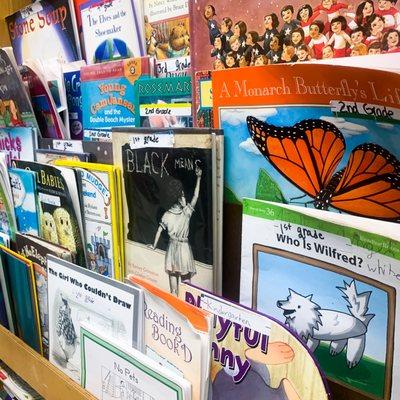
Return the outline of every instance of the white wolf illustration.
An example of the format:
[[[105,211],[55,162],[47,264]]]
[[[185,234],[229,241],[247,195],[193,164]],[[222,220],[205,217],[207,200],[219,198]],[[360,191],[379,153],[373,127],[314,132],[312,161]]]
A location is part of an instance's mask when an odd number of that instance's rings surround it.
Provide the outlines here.
[[[283,313],[286,318],[285,324],[299,335],[307,344],[311,351],[315,351],[321,341],[330,341],[330,355],[338,355],[347,346],[346,356],[348,367],[351,368],[355,367],[359,362],[364,353],[367,329],[369,323],[376,314],[367,314],[368,310],[368,305],[371,291],[361,293],[357,293],[356,285],[353,279],[349,284],[344,281],[344,287],[336,287],[343,293],[343,297],[348,304],[349,314],[335,310],[323,309],[316,303],[312,301],[312,295],[304,296],[289,288],[289,295],[286,300],[278,301],[277,306],[283,310]]]

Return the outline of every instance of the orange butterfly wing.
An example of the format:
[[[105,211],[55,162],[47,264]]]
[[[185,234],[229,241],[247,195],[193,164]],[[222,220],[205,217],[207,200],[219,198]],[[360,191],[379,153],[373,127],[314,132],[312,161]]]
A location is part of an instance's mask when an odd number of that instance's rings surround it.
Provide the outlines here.
[[[279,127],[263,122],[252,116],[247,116],[247,123],[252,139],[259,150],[268,160],[284,177],[301,190],[310,196],[315,198],[321,190],[327,186],[331,179],[337,166],[342,159],[345,149],[345,140],[340,131],[332,124],[326,121],[315,119],[304,120],[291,127]]]

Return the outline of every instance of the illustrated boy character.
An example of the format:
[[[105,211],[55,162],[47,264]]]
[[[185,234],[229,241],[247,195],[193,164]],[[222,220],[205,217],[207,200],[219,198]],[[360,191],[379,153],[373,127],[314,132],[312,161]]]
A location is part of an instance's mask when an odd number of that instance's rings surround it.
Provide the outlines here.
[[[311,60],[310,48],[305,44],[303,44],[297,49],[297,53],[298,61],[301,62],[307,61]]]
[[[368,46],[363,43],[359,43],[352,46],[350,54],[351,57],[358,56],[367,55],[368,53]]]
[[[298,60],[294,46],[290,45],[284,45],[281,57],[281,60],[286,63],[290,63],[295,62]]]
[[[382,52],[382,48],[381,50],[382,45],[380,41],[372,41],[368,46],[368,55],[372,55],[381,54]]]
[[[331,27],[332,35],[326,44],[333,45],[334,56],[335,58],[340,57],[346,57],[346,52],[347,46],[351,46],[352,44],[351,40],[349,36],[346,32],[347,24],[345,17],[339,16],[331,20]]]
[[[329,59],[334,58],[334,53],[333,49],[331,45],[327,45],[323,48],[322,53],[322,59]]]
[[[161,235],[162,231],[166,231],[169,237],[168,246],[165,255],[165,270],[169,276],[170,292],[178,296],[179,280],[190,280],[196,273],[196,269],[192,251],[188,238],[189,234],[190,220],[194,211],[200,192],[200,184],[202,171],[197,165],[195,171],[196,179],[196,183],[193,196],[191,202],[187,203],[181,182],[176,181],[176,186],[171,189],[175,192],[176,202],[164,214],[162,217],[152,245],[148,246],[153,249],[156,248]]]
[[[264,16],[264,24],[265,30],[264,34],[260,37],[260,41],[263,41],[263,46],[265,54],[267,54],[270,50],[270,42],[273,36],[275,36],[279,34],[278,30],[277,29],[279,25],[279,21],[278,17],[275,13],[271,13]]]
[[[238,67],[239,63],[240,55],[238,59],[238,54],[232,51],[228,53],[225,58],[225,64],[226,68],[233,68]]]
[[[232,19],[228,17],[224,17],[222,20],[221,24],[220,31],[224,38],[225,42],[225,50],[227,53],[230,49],[229,48],[229,39],[233,36],[233,32],[232,29],[233,23]]]
[[[389,30],[394,28],[398,30],[400,29],[400,14],[398,9],[394,7],[397,1],[398,0],[378,0],[378,6],[376,10],[375,9],[375,14],[379,15],[383,17],[385,22],[385,31]]]
[[[323,59],[323,50],[328,40],[324,34],[323,36],[324,24],[322,21],[316,20],[310,26],[310,31],[309,31],[311,39],[309,43],[309,47],[314,55],[316,59]]]
[[[215,37],[220,34],[220,29],[219,25],[215,19],[213,18],[216,16],[216,12],[214,6],[210,4],[209,4],[205,6],[203,15],[207,23],[207,25],[209,30],[209,34],[210,44],[213,45],[214,43]]]
[[[318,14],[317,15],[325,13],[327,16],[328,21],[325,25],[325,31],[329,32],[328,31],[332,21],[339,16],[340,16],[340,10],[349,8],[348,4],[341,3],[337,3],[336,0],[322,0],[321,4],[314,8],[314,14]]]
[[[249,55],[248,59],[250,60],[250,65],[254,65],[255,60],[257,56],[264,54],[264,50],[263,49],[258,43],[260,40],[258,33],[255,31],[248,31],[246,35],[246,45],[248,46],[244,55]]]
[[[299,21],[297,21],[294,17],[294,9],[292,5],[287,5],[282,8],[281,13],[282,20],[284,21],[284,24],[280,32],[280,34],[284,39],[286,38],[290,39],[292,31],[299,26]]]
[[[280,35],[275,35],[277,36],[273,36],[270,42],[270,50],[266,55],[268,59],[270,64],[277,64],[281,62],[282,48],[282,40]]]
[[[254,65],[257,66],[261,66],[268,65],[268,60],[267,56],[263,54],[264,55],[259,55],[255,60]]]

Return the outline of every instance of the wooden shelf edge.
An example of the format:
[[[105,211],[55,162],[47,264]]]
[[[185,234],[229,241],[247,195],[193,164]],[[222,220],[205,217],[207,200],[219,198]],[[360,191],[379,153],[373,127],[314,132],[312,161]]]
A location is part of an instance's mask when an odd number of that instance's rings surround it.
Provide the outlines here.
[[[0,359],[7,365],[41,395],[46,399],[57,400],[92,400],[96,398],[82,388],[75,382],[28,346],[18,338],[0,325]]]

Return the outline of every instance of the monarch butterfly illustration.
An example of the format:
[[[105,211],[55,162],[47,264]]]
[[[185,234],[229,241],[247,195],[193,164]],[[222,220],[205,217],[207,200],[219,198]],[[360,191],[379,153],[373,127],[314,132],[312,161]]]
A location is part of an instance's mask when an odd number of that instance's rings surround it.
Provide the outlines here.
[[[312,198],[315,208],[326,210],[331,206],[341,211],[360,216],[369,217],[390,221],[397,221],[400,217],[400,163],[394,155],[384,148],[376,144],[366,143],[359,145],[352,150],[346,167],[336,172],[337,167],[343,157],[346,146],[344,136],[336,126],[329,122],[318,119],[308,119],[300,122],[291,127],[279,127],[263,122],[252,116],[247,116],[247,125],[252,139],[260,152],[274,167],[278,172],[299,189]]]

